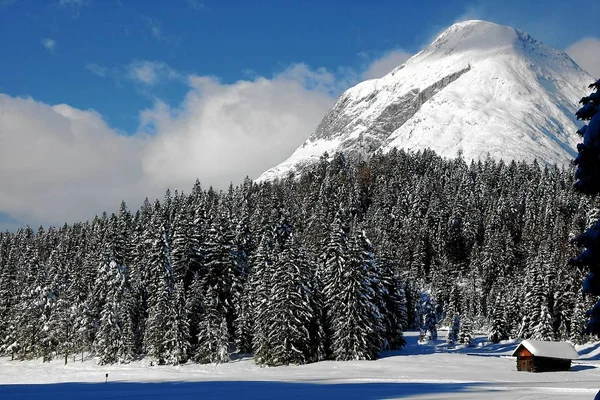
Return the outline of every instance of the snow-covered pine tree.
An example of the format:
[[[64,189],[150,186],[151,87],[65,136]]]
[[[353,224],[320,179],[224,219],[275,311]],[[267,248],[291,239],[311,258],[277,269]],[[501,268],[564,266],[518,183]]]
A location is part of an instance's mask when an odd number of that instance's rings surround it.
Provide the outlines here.
[[[506,264],[502,257],[505,253],[503,250],[503,239],[499,221],[494,218],[486,230],[486,238],[482,249],[481,272],[481,288],[482,296],[480,296],[482,307],[482,315],[487,315],[488,311],[486,301],[487,297],[486,294],[490,293],[494,283],[498,279],[504,277],[504,269]]]
[[[421,291],[417,289],[414,282],[407,279],[404,282],[403,289],[406,299],[407,321],[406,329],[419,329],[420,325],[420,316],[418,315],[420,298]]]
[[[488,333],[488,340],[493,343],[498,343],[503,340],[507,340],[508,338],[507,323],[505,319],[504,311],[503,294],[497,295],[497,297],[492,310],[492,317],[490,329]]]
[[[229,351],[230,338],[227,326],[225,307],[220,296],[220,292],[217,286],[209,285],[204,295],[204,303],[202,315],[199,323],[198,346],[194,357],[195,361],[203,364],[214,363],[216,364],[228,362],[230,358]]]
[[[468,267],[467,280],[468,284],[462,288],[461,303],[460,308],[462,315],[472,317],[481,313],[480,295],[483,278],[482,255],[480,246],[476,243],[475,243],[471,250],[470,257],[470,262]]]
[[[423,340],[437,340],[437,316],[435,302],[428,290],[423,290],[421,293],[420,301],[418,305],[418,309],[417,313],[420,324],[419,328],[420,330],[420,338]]]
[[[120,207],[117,219],[117,235],[115,239],[114,248],[113,246],[115,261],[119,264],[128,267],[132,261],[132,248],[131,244],[132,232],[132,217],[131,213],[127,207],[125,201],[122,201]]]
[[[374,308],[373,313],[373,327],[374,337],[380,342],[376,345],[380,351],[386,344],[391,347],[390,343],[396,348],[400,348],[404,343],[403,335],[401,332],[402,328],[396,323],[394,314],[396,307],[401,308],[399,295],[395,288],[398,281],[394,282],[391,270],[384,270],[376,264],[373,246],[361,224],[358,224],[355,220],[351,234],[357,238],[361,251],[361,260],[365,264],[373,295],[372,302]],[[389,289],[395,291],[390,295]]]
[[[50,324],[50,329],[57,343],[57,353],[62,354],[64,358],[64,365],[68,364],[68,356],[74,354],[76,350],[76,337],[77,333],[75,329],[75,321],[77,314],[77,307],[72,305],[72,301],[65,296],[61,296],[57,301],[55,305],[55,309]]]
[[[570,321],[570,333],[569,340],[576,344],[581,344],[585,343],[586,334],[586,327],[587,323],[586,312],[583,299],[581,295],[577,297],[579,301],[575,304],[575,308],[573,310]]]
[[[21,295],[20,301],[17,309],[18,319],[16,320],[15,335],[17,342],[16,346],[20,349],[20,358],[25,359],[43,357],[43,361],[49,361],[51,354],[47,336],[49,327],[50,312],[56,299],[55,295],[48,287],[37,283],[31,288],[26,288]]]
[[[506,164],[489,159],[471,163],[468,167],[460,160],[445,160],[428,151],[413,153],[394,151],[357,165],[339,155],[330,163],[325,156],[318,167],[294,179],[235,187],[223,194],[196,184],[190,197],[176,192],[165,196],[165,206],[156,209],[161,221],[155,219],[151,204],[146,201],[132,219],[124,206],[115,216],[103,214],[90,222],[34,231],[28,228],[0,235],[0,283],[10,299],[0,297],[0,313],[9,312],[9,321],[0,316],[1,352],[23,358],[56,356],[61,347],[60,316],[67,305],[75,305],[76,350],[87,355],[100,338],[101,317],[108,297],[97,267],[114,261],[128,275],[133,303],[129,313],[134,329],[135,354],[148,355],[147,334],[153,335],[154,327],[147,324],[148,313],[160,298],[150,266],[157,226],[163,226],[171,265],[177,264],[180,238],[188,238],[194,261],[183,284],[194,355],[206,292],[205,245],[210,223],[226,232],[230,260],[240,260],[240,224],[248,213],[249,222],[242,232],[260,239],[266,229],[272,237],[284,204],[295,220],[294,237],[301,243],[318,277],[315,283],[314,312],[321,313],[330,300],[325,294],[325,257],[333,231],[340,233],[332,222],[338,209],[343,213],[342,223],[345,243],[341,259],[347,265],[349,226],[354,217],[364,226],[377,251],[377,270],[367,275],[378,277],[389,294],[393,293],[387,280],[389,267],[394,278],[402,277],[411,324],[415,327],[415,308],[420,299],[418,287],[428,287],[438,300],[437,314],[452,317],[454,281],[461,316],[472,319],[475,328],[494,321],[494,304],[500,288],[505,292],[507,329],[516,337],[517,322],[528,315],[529,336],[536,326],[543,305],[554,318],[552,329],[562,337],[579,334],[577,316],[590,306],[575,296],[574,281],[582,281],[579,268],[559,268],[574,250],[568,245],[569,233],[586,229],[586,212],[594,202],[569,190],[571,178],[569,171],[522,162]],[[251,342],[262,343],[255,355],[268,354],[268,308],[273,275],[269,272],[257,287],[261,288],[260,301],[244,287],[242,301],[238,301],[239,289],[221,288],[229,305],[225,323],[231,341],[235,341],[239,352]],[[549,268],[536,271],[535,258],[525,255],[541,253],[544,241],[552,243]],[[167,363],[178,351],[176,330],[167,329],[163,335]],[[233,276],[244,280],[243,262],[228,263]],[[163,291],[167,310],[176,303],[174,289]],[[534,287],[544,288],[544,300],[538,309]],[[393,308],[378,300],[373,301],[384,316]],[[453,261],[453,257],[463,258],[469,253],[470,267]],[[308,330],[317,334],[327,319],[323,318]],[[180,283],[179,274],[173,273],[172,289]],[[463,236],[454,239],[444,234],[453,230]],[[464,254],[452,248],[457,243],[465,247]],[[165,322],[166,327],[175,326],[172,317]],[[492,265],[491,255],[503,261]],[[310,342],[321,347],[324,339]],[[269,258],[277,256],[270,245]],[[119,318],[118,328],[128,323]],[[386,267],[384,256],[392,261]],[[453,220],[462,215],[459,225]],[[109,315],[118,315],[120,307]],[[524,300],[523,291],[531,294]],[[165,312],[170,318],[177,313]],[[542,282],[532,285],[541,276]]]
[[[553,321],[549,311],[547,305],[543,304],[541,308],[539,316],[536,318],[538,322],[534,327],[533,332],[531,338],[534,340],[550,341],[554,340],[553,327]]]
[[[243,354],[252,353],[252,348],[253,332],[254,326],[255,310],[251,308],[253,293],[252,295],[251,282],[247,279],[243,286],[242,295],[238,305],[236,307],[236,318],[235,325],[236,329],[234,337],[235,342],[236,352]]]
[[[100,317],[100,324],[98,332],[95,339],[95,351],[99,358],[99,364],[110,364],[118,362],[119,338],[118,323],[116,305],[112,302],[106,302],[103,308]]]
[[[382,294],[382,302],[380,310],[382,317],[382,336],[384,349],[400,349],[405,343],[403,335],[403,331],[407,326],[407,320],[406,301],[402,282],[399,277],[394,271],[396,268],[386,251],[382,249],[376,259],[376,264],[384,290]]]
[[[583,142],[577,145],[579,154],[574,163],[578,166],[575,175],[576,181],[574,185],[575,191],[592,196],[600,193],[600,111],[600,79],[588,86],[595,91],[579,101],[584,106],[576,112],[577,118],[589,122],[577,131],[583,138]],[[577,244],[585,249],[579,256],[572,260],[572,264],[578,266],[587,266],[590,270],[584,281],[583,286],[584,293],[600,297],[600,218],[590,225],[587,230],[576,239]],[[588,312],[589,319],[587,331],[593,334],[600,334],[600,299]]]
[[[509,338],[518,337],[520,314],[519,294],[521,287],[517,284],[518,280],[512,277],[506,285],[505,297],[503,304],[506,326],[506,331]]]
[[[212,218],[210,228],[202,252],[204,274],[202,278],[201,285],[204,291],[203,297],[204,301],[198,332],[198,346],[195,357],[197,361],[204,363],[221,363],[229,360],[229,343],[232,339],[231,327],[234,321],[228,319],[234,317],[232,300],[232,292],[237,285],[237,277],[235,273],[235,261],[230,233],[228,231],[228,225],[223,226],[224,220],[216,216]]]
[[[256,252],[250,259],[250,272],[248,281],[249,287],[247,300],[252,312],[252,319],[237,322],[239,327],[250,325],[252,333],[252,347],[255,359],[258,364],[265,364],[270,358],[269,334],[271,317],[269,304],[271,299],[273,264],[273,241],[272,234],[269,230],[265,230],[263,234]]]
[[[184,200],[180,200],[179,206],[175,211],[175,215],[172,227],[172,237],[171,256],[174,276],[175,280],[180,281],[184,284],[186,289],[191,283],[193,275],[194,264],[196,261],[193,236],[193,223],[191,211],[188,205]]]
[[[277,256],[273,264],[273,268],[271,296],[268,307],[271,320],[268,329],[269,356],[267,360],[263,360],[264,364],[271,365],[304,364],[316,360],[316,355],[312,353],[316,346],[312,343],[316,338],[312,337],[310,329],[316,319],[313,298],[314,291],[311,274],[305,254],[293,235],[290,231],[282,243],[278,242],[276,246]]]
[[[459,266],[467,262],[466,256],[468,255],[467,249],[467,245],[464,233],[464,226],[462,204],[457,200],[455,204],[454,215],[449,221],[446,234],[444,238],[445,252],[449,261],[454,264]]]
[[[95,320],[90,306],[91,302],[88,298],[81,302],[77,305],[76,316],[74,325],[75,335],[75,350],[81,355],[80,359],[83,363],[85,353],[91,351],[93,347],[96,331]]]
[[[445,322],[449,325],[453,325],[455,315],[458,313],[460,314],[460,290],[456,284],[452,284],[449,294],[448,301],[444,305],[445,313]]]
[[[132,316],[132,320],[134,327],[135,346],[138,353],[146,354],[145,341],[146,324],[148,315],[148,303],[149,293],[151,286],[150,277],[149,258],[152,253],[152,247],[154,243],[153,237],[155,234],[155,229],[151,226],[155,220],[153,206],[146,197],[135,216],[132,229],[131,240],[132,245],[131,254],[132,261],[128,268],[131,284],[131,289],[135,312]]]
[[[458,340],[460,331],[460,314],[456,313],[455,313],[453,318],[452,321],[452,325],[449,327],[447,336],[446,341],[447,345],[451,347],[455,346]]]
[[[131,307],[130,290],[125,269],[112,260],[109,264],[105,263],[101,264],[98,273],[97,286],[105,295],[105,301],[101,311],[98,331],[95,340],[94,347],[100,364],[124,363],[132,361],[135,353],[133,326],[131,322]]]
[[[149,288],[148,289],[148,315],[144,339],[148,355],[158,364],[162,365],[173,359],[172,354],[176,349],[169,347],[174,344],[169,339],[177,335],[175,328],[168,318],[176,313],[172,299],[175,281],[172,266],[168,235],[164,219],[169,214],[161,208],[160,203],[156,201],[151,225],[152,229],[151,242],[147,262]]]
[[[468,318],[462,318],[461,321],[460,328],[458,336],[458,343],[464,345],[471,346],[474,340],[473,333],[472,321]]]
[[[543,260],[539,253],[535,258],[529,257],[533,261],[528,262],[524,281],[525,295],[522,308],[522,320],[519,332],[519,337],[526,339],[531,338],[534,332],[534,329],[537,324],[542,308],[547,305],[546,292],[547,289],[544,283],[543,268]]]
[[[170,327],[167,333],[169,336],[165,337],[165,347],[170,350],[167,354],[165,364],[176,365],[186,362],[189,358],[190,342],[190,330],[184,290],[184,282],[181,280],[175,284],[174,290],[171,294],[171,299],[172,304],[171,308],[173,312],[167,316]]]
[[[248,180],[245,184],[244,189],[238,189],[235,196],[238,213],[237,221],[234,230],[234,261],[237,267],[237,285],[236,289],[232,294],[232,300],[234,307],[235,320],[233,324],[235,330],[234,335],[237,352],[244,353],[251,352],[252,346],[252,329],[250,321],[252,317],[252,311],[250,308],[248,291],[250,287],[248,282],[249,276],[249,257],[253,250],[253,237],[250,225],[250,216],[251,214],[248,196],[252,181]]]
[[[14,333],[14,319],[17,313],[16,306],[18,300],[17,296],[16,273],[15,264],[11,259],[11,250],[16,247],[16,234],[14,237],[8,234],[0,233],[0,354],[6,355],[10,354],[13,358],[16,350],[12,345],[16,339],[13,335]]]
[[[415,232],[417,236],[415,245],[409,266],[410,270],[409,277],[420,284],[424,284],[428,279],[428,275],[431,261],[429,252],[429,236],[423,227],[419,232]]]
[[[323,263],[317,272],[317,276],[321,281],[323,303],[323,323],[325,335],[325,350],[328,357],[331,356],[331,350],[333,339],[335,333],[334,322],[338,316],[334,315],[334,310],[337,306],[339,301],[338,297],[345,287],[343,279],[347,269],[348,247],[348,225],[346,211],[342,208],[336,213],[331,227],[330,236],[321,259]]]
[[[375,301],[370,273],[372,259],[366,257],[361,246],[359,234],[354,233],[348,241],[348,247],[344,270],[333,269],[331,282],[338,282],[341,288],[338,292],[329,291],[333,297],[329,299],[329,320],[332,331],[331,344],[332,355],[335,360],[368,360],[375,359],[381,347],[380,328],[380,314]]]

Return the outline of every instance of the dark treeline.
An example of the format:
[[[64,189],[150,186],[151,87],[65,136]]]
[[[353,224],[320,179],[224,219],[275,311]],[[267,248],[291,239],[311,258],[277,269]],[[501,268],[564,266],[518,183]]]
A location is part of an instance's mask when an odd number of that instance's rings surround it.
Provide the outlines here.
[[[348,162],[342,154],[326,157],[297,179],[290,177],[274,183],[256,184],[249,180],[224,192],[202,189],[198,181],[189,195],[168,192],[162,201],[145,202],[133,213],[123,203],[118,214],[97,216],[93,221],[34,231],[29,228],[0,235],[0,353],[20,359],[64,357],[65,362],[76,354],[97,356],[100,363],[128,362],[144,355],[160,364],[225,362],[234,354],[254,353],[256,362],[268,366],[324,360],[374,359],[380,350],[403,347],[403,329],[421,329],[424,338],[436,338],[436,325],[449,326],[448,343],[470,343],[473,331],[486,330],[493,342],[512,337],[582,341],[589,301],[580,294],[583,272],[566,264],[578,252],[568,241],[587,227],[592,201],[573,192],[571,172],[534,164],[487,161],[468,164],[462,159],[444,160],[428,150],[414,154],[398,150],[358,164]]]

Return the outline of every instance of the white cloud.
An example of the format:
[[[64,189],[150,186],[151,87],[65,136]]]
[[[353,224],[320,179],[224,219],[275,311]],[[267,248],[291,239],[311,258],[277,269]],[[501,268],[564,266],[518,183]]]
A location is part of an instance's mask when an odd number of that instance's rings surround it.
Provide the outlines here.
[[[330,92],[333,79],[325,70],[314,71],[303,65],[296,65],[269,79],[262,76],[225,85],[212,77],[193,76],[189,78],[189,92],[180,107],[171,107],[161,102],[142,112],[140,132],[132,136],[122,136],[108,126],[99,114],[63,105],[51,106],[34,100],[0,95],[0,183],[0,212],[5,213],[22,224],[59,224],[89,219],[105,210],[116,210],[122,198],[134,209],[144,197],[161,197],[167,187],[189,190],[197,176],[205,186],[225,188],[229,182],[240,183],[246,175],[256,177],[266,169],[282,161],[309,136],[334,100]],[[0,218],[0,230],[14,226],[14,221],[4,222]]]
[[[181,78],[181,75],[165,63],[157,61],[135,61],[127,66],[127,72],[126,76],[133,81],[147,85],[154,85],[163,81]]]
[[[183,74],[175,70],[164,62],[143,60],[144,61],[134,61],[126,65],[111,67],[107,67],[92,63],[86,63],[85,68],[93,74],[99,77],[111,79],[120,84],[124,80],[128,80],[147,88],[160,84],[164,84],[174,80],[187,84],[187,77]]]
[[[45,49],[50,52],[54,52],[56,49],[56,41],[53,39],[48,38],[44,38],[41,42]]]
[[[162,39],[162,27],[160,21],[154,18],[153,18],[146,16],[142,16],[142,18],[147,24],[148,28],[153,36],[158,39]]]
[[[147,27],[151,34],[157,41],[169,44],[177,45],[179,43],[180,39],[176,37],[172,36],[165,35],[162,28],[162,24],[160,20],[156,18],[151,17],[144,15],[140,16],[146,23]]]
[[[198,0],[186,0],[186,2],[188,5],[188,7],[194,10],[199,10],[204,8],[205,7],[204,3],[203,3]]]
[[[0,94],[0,149],[0,211],[22,223],[43,224],[91,219],[96,213],[116,208],[121,198],[139,202],[143,191],[147,191],[147,185],[143,183],[141,163],[135,155],[140,153],[145,141],[144,136],[122,137],[107,126],[100,115],[92,111],[82,111],[64,104],[52,106],[25,98],[16,98]],[[0,228],[4,228],[6,224],[0,223]]]
[[[81,8],[89,4],[89,0],[59,0],[59,4],[62,8],[67,7],[71,8],[73,14],[73,18],[78,18],[80,14]]]
[[[261,77],[224,85],[214,78],[195,76],[190,77],[190,90],[181,106],[174,109],[163,103],[157,103],[153,109],[147,110],[142,114],[143,127],[156,133],[143,156],[144,172],[161,184],[189,185],[197,176],[206,185],[226,186],[230,181],[239,182],[247,175],[254,179],[267,169],[282,161],[309,136],[335,99],[326,91],[331,79],[324,71],[313,71],[302,65],[295,65],[271,79]]]
[[[369,79],[380,78],[402,64],[411,57],[411,54],[399,49],[390,51],[378,59],[372,62],[364,72],[362,75],[364,79]]]
[[[586,37],[569,46],[566,50],[567,54],[583,69],[587,71],[592,77],[596,79],[600,78],[600,39],[593,37]]]
[[[140,113],[140,128],[133,136],[123,136],[107,125],[97,112],[80,110],[64,104],[53,106],[30,99],[0,95],[0,183],[0,215],[5,214],[23,224],[59,224],[89,219],[104,210],[115,211],[123,198],[132,208],[137,208],[144,197],[154,198],[161,197],[167,187],[189,191],[195,179],[199,178],[205,187],[226,188],[229,182],[240,183],[246,175],[255,178],[269,168],[285,160],[313,131],[339,94],[361,76],[378,70],[388,60],[401,61],[391,52],[366,67],[366,72],[348,68],[338,70],[335,74],[325,69],[312,69],[303,64],[293,65],[270,78],[254,75],[247,79],[228,84],[208,76],[185,76],[164,63],[156,61],[136,61],[124,67],[109,68],[87,63],[86,68],[98,76],[129,78],[148,88],[174,79],[187,83],[188,91],[181,104],[174,106],[158,100],[153,107]],[[0,230],[15,227],[15,222],[0,218]]]
[[[100,77],[106,77],[108,73],[108,68],[92,63],[87,63],[85,66],[86,69],[96,75]]]

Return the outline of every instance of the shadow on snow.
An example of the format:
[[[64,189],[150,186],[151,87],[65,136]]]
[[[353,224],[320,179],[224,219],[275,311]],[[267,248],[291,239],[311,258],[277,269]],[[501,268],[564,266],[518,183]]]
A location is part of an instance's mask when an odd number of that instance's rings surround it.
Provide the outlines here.
[[[445,334],[439,335],[437,340],[422,343],[418,342],[418,337],[413,331],[409,331],[409,335],[405,337],[407,343],[401,350],[380,351],[379,358],[384,358],[401,356],[424,355],[438,353],[449,353],[488,357],[504,357],[509,356],[516,348],[519,343],[515,340],[507,340],[496,344],[488,342],[487,337],[479,337],[475,338],[471,346],[457,344],[456,346],[448,346],[445,342]]]
[[[571,368],[571,371],[579,371],[595,369],[597,368],[596,366],[583,364],[573,364]]]
[[[578,351],[580,358],[583,358],[587,360],[600,360],[600,342],[583,349],[582,349]]]
[[[138,399],[161,398],[159,399],[175,398],[179,400],[196,399],[307,399],[363,399],[404,398],[420,395],[464,392],[475,386],[480,388],[486,385],[470,383],[359,383],[325,384],[287,382],[253,381],[212,381],[210,382],[111,383],[69,383],[26,385],[0,385],[0,396],[3,400],[14,399],[32,399],[41,398],[45,400],[56,399],[114,399],[119,398]]]

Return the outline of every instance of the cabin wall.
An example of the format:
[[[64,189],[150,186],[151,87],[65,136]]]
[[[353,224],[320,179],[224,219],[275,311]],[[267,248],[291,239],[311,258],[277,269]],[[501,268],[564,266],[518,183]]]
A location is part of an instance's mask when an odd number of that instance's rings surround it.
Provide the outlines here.
[[[534,372],[541,372],[562,371],[566,371],[570,370],[571,364],[571,360],[558,359],[541,357],[534,357]]]
[[[552,358],[529,356],[522,357],[518,355],[517,360],[517,371],[538,372],[567,371],[570,370],[571,364],[571,360],[558,359]]]
[[[522,371],[533,372],[534,367],[533,356],[517,356],[517,369],[518,371]]]

